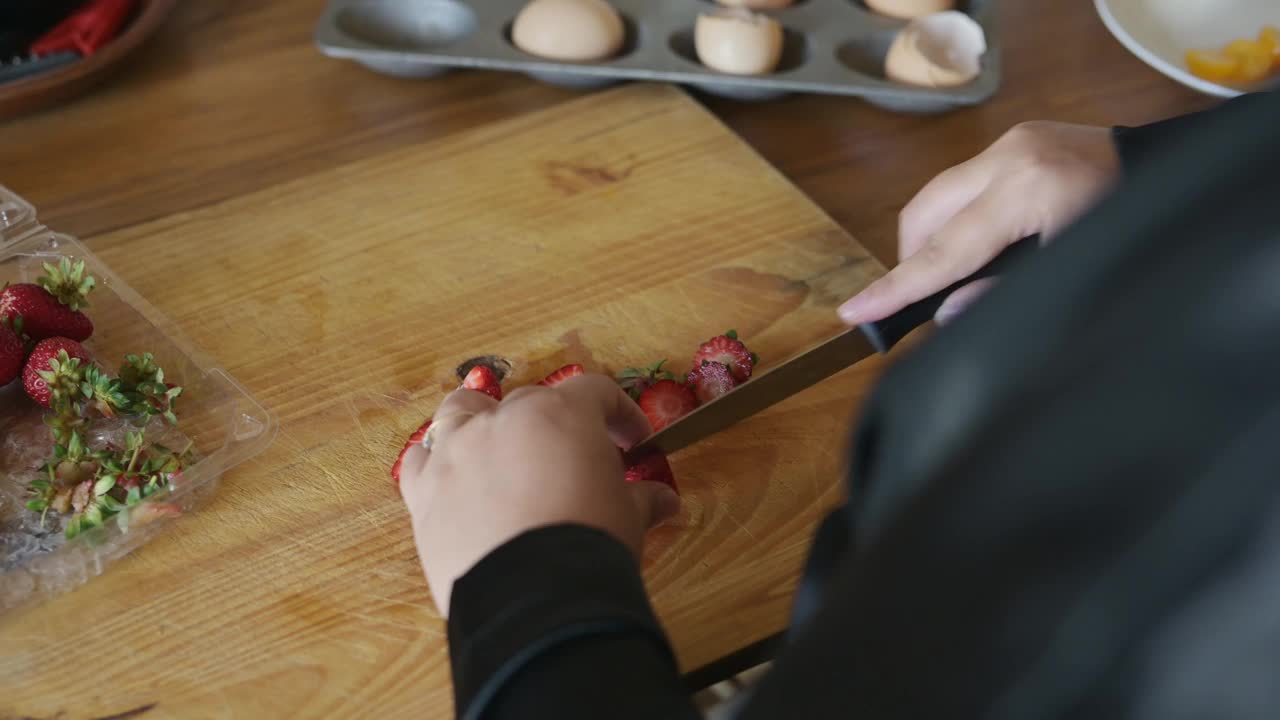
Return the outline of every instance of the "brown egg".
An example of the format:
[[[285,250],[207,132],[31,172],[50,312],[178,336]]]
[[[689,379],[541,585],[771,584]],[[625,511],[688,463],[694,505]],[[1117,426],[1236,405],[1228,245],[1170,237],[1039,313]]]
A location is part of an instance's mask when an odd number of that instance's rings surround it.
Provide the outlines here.
[[[899,32],[890,48],[885,61],[885,72],[888,79],[905,84],[939,88],[963,85],[977,77],[981,69],[981,59],[986,50],[985,36],[980,25],[965,14],[955,11],[946,11],[914,20]]]
[[[517,15],[512,28],[512,41],[520,49],[533,55],[549,59],[572,62],[595,61],[606,59],[616,54],[622,46],[625,33],[621,17],[611,5],[603,0],[531,0]]]
[[[780,60],[783,44],[783,30],[781,25],[770,17],[739,8],[732,8],[699,15],[695,25],[695,47],[699,60],[709,68],[729,74],[754,75],[772,72]]]
[[[865,0],[868,7],[875,12],[886,16],[903,19],[914,19],[938,12],[955,9],[956,0]]]
[[[737,7],[755,10],[774,10],[786,8],[794,4],[795,0],[715,0],[721,5],[729,7]]]

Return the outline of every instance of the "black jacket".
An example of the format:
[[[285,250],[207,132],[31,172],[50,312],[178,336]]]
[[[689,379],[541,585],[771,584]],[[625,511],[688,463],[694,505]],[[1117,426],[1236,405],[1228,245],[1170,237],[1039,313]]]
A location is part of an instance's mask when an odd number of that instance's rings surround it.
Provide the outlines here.
[[[1280,95],[1243,96],[1211,111],[1114,133],[1126,174],[1120,186],[1049,246],[1017,267],[968,311],[929,338],[887,372],[856,426],[847,506],[834,511],[819,530],[797,600],[789,642],[740,710],[739,718],[932,718],[954,720],[1280,718]],[[468,718],[575,719],[698,718],[644,591],[637,565],[620,543],[590,528],[559,526],[528,532],[491,553],[455,585],[448,628],[458,716]]]

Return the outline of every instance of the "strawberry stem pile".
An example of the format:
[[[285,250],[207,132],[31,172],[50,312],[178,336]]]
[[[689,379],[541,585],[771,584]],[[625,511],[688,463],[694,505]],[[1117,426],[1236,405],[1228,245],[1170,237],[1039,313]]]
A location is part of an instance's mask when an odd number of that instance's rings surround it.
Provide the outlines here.
[[[665,369],[666,359],[642,368],[627,368],[618,374],[617,382],[638,404],[655,432],[674,422],[704,403],[726,394],[749,379],[760,358],[748,350],[732,329],[703,343],[694,354],[690,370],[682,378]],[[662,482],[678,492],[674,474],[666,457],[658,450],[622,452],[625,469],[625,480],[629,482],[647,481]],[[486,366],[478,365],[471,368],[463,382],[463,387],[485,393],[501,402],[503,395],[501,384],[493,370]],[[409,436],[391,469],[391,475],[398,490],[403,459],[409,448],[423,440],[432,423],[429,419]],[[552,387],[572,377],[586,373],[582,365],[570,363],[554,372],[536,384]]]
[[[56,265],[44,263],[45,274],[34,283],[10,284],[0,290],[0,388],[21,377],[26,395],[45,410],[43,420],[53,439],[50,458],[40,468],[40,477],[31,483],[27,509],[42,513],[41,522],[50,511],[68,517],[64,533],[69,539],[118,515],[122,526],[177,512],[176,506],[153,506],[122,514],[163,489],[172,489],[173,482],[193,460],[191,444],[179,452],[145,440],[146,425],[157,416],[173,427],[178,421],[174,406],[183,389],[166,381],[164,373],[151,354],[126,355],[116,376],[94,363],[82,343],[93,334],[93,324],[84,312],[97,281],[85,272],[85,263],[64,258]],[[125,433],[122,445],[106,442],[91,448],[85,440],[94,420],[122,418],[137,429]]]

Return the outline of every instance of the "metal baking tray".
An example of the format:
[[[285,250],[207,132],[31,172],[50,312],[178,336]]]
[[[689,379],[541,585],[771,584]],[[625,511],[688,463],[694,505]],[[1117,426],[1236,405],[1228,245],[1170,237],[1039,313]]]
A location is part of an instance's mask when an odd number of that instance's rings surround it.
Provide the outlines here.
[[[523,52],[510,42],[510,26],[526,0],[331,0],[316,26],[315,43],[326,56],[358,62],[377,72],[402,77],[423,78],[460,68],[523,72],[541,81],[576,88],[594,88],[626,80],[667,82],[691,86],[713,94],[745,100],[769,100],[792,92],[856,96],[881,107],[902,112],[939,112],[984,101],[995,93],[1000,83],[1000,44],[994,21],[995,0],[968,0],[957,7],[982,25],[988,46],[978,78],[963,87],[936,89],[902,85],[885,79],[883,63],[891,42],[906,22],[873,13],[859,0],[802,0],[783,10],[767,11],[785,27],[785,44],[778,70],[763,76],[733,76],[712,70],[698,62],[693,43],[693,28],[697,16],[718,6],[708,0],[610,0],[622,16],[627,31],[623,49],[617,57],[597,63],[568,63],[542,59]]]

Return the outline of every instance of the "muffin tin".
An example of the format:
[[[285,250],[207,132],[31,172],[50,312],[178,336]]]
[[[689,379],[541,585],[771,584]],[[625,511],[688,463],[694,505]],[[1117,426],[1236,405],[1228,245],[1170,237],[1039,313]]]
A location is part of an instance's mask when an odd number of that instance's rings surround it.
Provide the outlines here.
[[[937,112],[980,103],[996,92],[1000,77],[1000,47],[994,25],[994,0],[968,0],[959,6],[984,29],[987,45],[979,76],[968,85],[952,88],[925,88],[899,84],[885,79],[883,63],[893,39],[906,22],[874,13],[858,0],[800,0],[784,10],[767,11],[785,27],[785,43],[779,68],[766,76],[737,76],[720,73],[700,64],[694,49],[693,30],[697,16],[718,6],[708,0],[610,0],[624,20],[627,35],[619,55],[602,62],[570,63],[542,59],[525,53],[510,42],[510,27],[526,0],[331,0],[315,29],[315,44],[328,56],[358,62],[377,72],[402,77],[423,78],[462,68],[522,72],[547,83],[578,88],[594,88],[626,80],[667,82],[693,86],[710,93],[745,100],[769,100],[792,92],[856,96],[881,107],[904,112]]]

